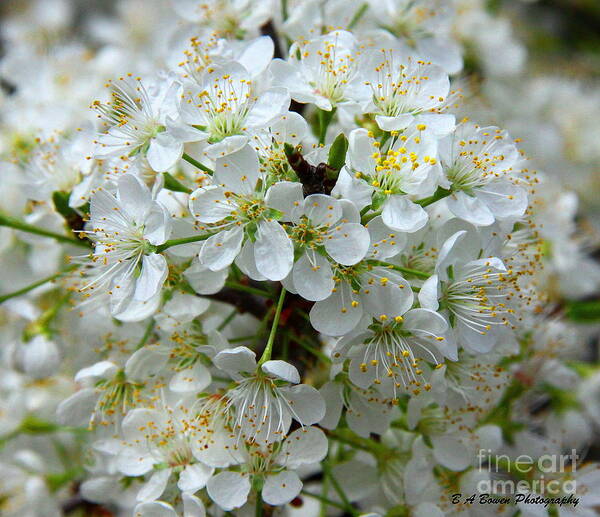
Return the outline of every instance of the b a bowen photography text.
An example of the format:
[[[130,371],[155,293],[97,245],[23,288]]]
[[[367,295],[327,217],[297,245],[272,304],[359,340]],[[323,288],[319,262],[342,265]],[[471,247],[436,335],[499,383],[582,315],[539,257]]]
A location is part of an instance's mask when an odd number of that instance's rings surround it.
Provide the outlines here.
[[[476,484],[476,491],[472,493],[456,493],[452,495],[451,501],[453,505],[461,505],[532,506],[542,506],[545,510],[566,507],[577,508],[580,502],[577,487],[578,467],[582,458],[574,448],[569,454],[546,454],[536,457],[523,454],[512,458],[506,454],[493,454],[491,449],[480,449],[477,457],[479,478]],[[585,466],[580,472],[586,471]]]

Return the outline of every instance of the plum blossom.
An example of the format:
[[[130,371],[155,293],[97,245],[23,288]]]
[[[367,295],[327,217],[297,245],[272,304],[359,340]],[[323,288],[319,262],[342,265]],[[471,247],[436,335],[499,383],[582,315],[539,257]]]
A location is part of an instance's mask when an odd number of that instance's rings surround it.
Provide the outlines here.
[[[104,189],[98,189],[91,198],[90,209],[91,218],[87,229],[83,232],[94,244],[94,251],[90,256],[90,263],[80,258],[87,267],[78,289],[85,299],[84,304],[90,303],[96,294],[109,296],[112,315],[124,321],[140,321],[155,311],[160,300],[161,288],[167,276],[167,262],[163,256],[155,252],[156,246],[166,242],[170,232],[170,217],[165,208],[154,200],[152,193],[137,177],[128,174],[121,177],[118,182],[116,195]]]

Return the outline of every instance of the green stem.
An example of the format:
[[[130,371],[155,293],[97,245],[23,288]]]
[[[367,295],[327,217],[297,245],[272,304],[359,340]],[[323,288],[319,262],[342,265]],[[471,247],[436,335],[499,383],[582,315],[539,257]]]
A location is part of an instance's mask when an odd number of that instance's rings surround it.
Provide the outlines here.
[[[169,173],[163,173],[164,181],[164,187],[168,190],[174,191],[176,192],[191,193],[193,190],[185,186]]]
[[[222,322],[217,328],[218,331],[222,331],[234,318],[238,312],[237,309],[233,309],[231,312]]]
[[[258,490],[256,490],[256,502],[255,513],[255,517],[262,517],[263,515],[263,502],[261,492]]]
[[[1,214],[0,217],[0,226],[10,227],[25,232],[51,238],[58,241],[82,247],[89,248],[89,241],[78,239],[63,235],[31,225],[20,220]]]
[[[316,499],[330,506],[346,511],[349,510],[342,504],[331,500],[321,495],[302,490],[301,493],[306,496]],[[358,513],[354,511],[350,514],[354,516]]]
[[[301,337],[293,337],[294,342],[298,343],[301,347],[309,352],[322,361],[326,364],[331,364],[331,359],[326,355],[311,344],[305,341],[305,339]]]
[[[266,346],[259,362],[259,366],[263,364],[271,358],[272,351],[275,338],[282,310],[286,292],[285,288],[282,287],[280,293],[278,301],[275,312],[271,329]]]
[[[151,318],[148,324],[142,337],[138,343],[136,347],[136,351],[137,350],[141,348],[145,345],[151,336],[152,333],[155,325],[155,321],[154,318]]]
[[[375,260],[370,260],[369,264],[383,267],[391,269],[410,275],[420,278],[424,279],[428,279],[431,275],[429,273],[397,265]]]
[[[66,274],[74,270],[77,266],[73,265],[68,268],[64,271],[56,273],[33,283],[23,288],[13,292],[0,296],[0,304],[12,298],[20,296],[27,293],[40,286],[57,279]]]
[[[366,213],[362,216],[361,221],[363,225],[366,224],[376,217],[382,214],[382,210],[377,210],[372,213],[367,215]]]
[[[351,514],[355,514],[355,510],[342,488],[337,481],[333,475],[331,468],[327,461],[323,463],[323,469],[324,473],[331,483],[334,489],[340,498],[342,502],[345,507],[345,511]]]
[[[429,206],[439,200],[449,196],[452,192],[451,190],[447,190],[440,187],[438,187],[437,191],[431,196],[415,202],[423,207]]]
[[[242,284],[232,281],[227,281],[225,284],[226,287],[251,294],[267,298],[272,298],[271,294],[267,291]]]
[[[348,30],[352,30],[357,24],[364,15],[367,10],[369,6],[368,3],[363,3],[357,10],[351,20],[348,26]]]
[[[161,253],[170,248],[174,246],[203,241],[219,232],[214,232],[210,233],[199,235],[176,239],[167,240],[166,242],[161,245],[156,246],[155,253]]]
[[[319,144],[324,145],[325,143],[327,130],[331,122],[336,111],[335,107],[328,111],[319,109],[317,113],[318,120],[319,124]]]
[[[214,171],[189,155],[185,152],[182,157],[186,161],[197,168],[211,175],[215,172]]]

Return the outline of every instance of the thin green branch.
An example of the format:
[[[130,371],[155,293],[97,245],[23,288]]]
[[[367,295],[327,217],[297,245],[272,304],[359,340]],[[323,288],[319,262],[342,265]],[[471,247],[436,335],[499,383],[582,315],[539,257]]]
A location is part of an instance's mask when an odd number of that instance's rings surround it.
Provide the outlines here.
[[[0,215],[0,226],[10,227],[24,232],[51,238],[60,242],[66,243],[82,247],[89,248],[90,245],[89,241],[74,238],[37,227],[15,218],[1,214]]]
[[[238,312],[236,308],[231,311],[229,315],[225,318],[217,328],[218,331],[222,331],[234,318]]]
[[[327,130],[331,122],[336,111],[335,106],[329,111],[319,109],[317,112],[317,116],[319,133],[318,137],[319,139],[319,144],[324,145],[325,143]]]
[[[431,196],[415,202],[415,203],[420,205],[424,207],[428,206],[450,195],[453,191],[438,187],[437,191]]]
[[[369,264],[383,267],[391,269],[413,276],[424,279],[428,279],[431,275],[426,272],[404,267],[389,263],[375,260],[368,260]]]
[[[321,495],[306,491],[307,490],[302,490],[301,493],[306,496],[316,499],[328,505],[342,510],[347,511],[347,508],[342,504],[335,501],[329,499]],[[357,511],[353,511],[350,515],[358,515]]]
[[[214,171],[189,155],[185,152],[182,157],[186,161],[197,168],[211,175],[215,172]]]
[[[275,338],[282,310],[286,292],[285,288],[282,287],[280,293],[278,301],[275,312],[271,329],[266,346],[259,362],[259,366],[263,364],[271,358],[272,351]]]
[[[74,270],[77,266],[73,265],[63,271],[56,273],[33,283],[25,287],[11,293],[5,294],[0,296],[0,304],[1,304],[8,300],[25,294],[31,291],[40,286],[53,281],[70,272]]]
[[[356,513],[356,511],[350,502],[347,496],[341,486],[333,475],[331,468],[327,460],[322,464],[324,473],[331,483],[334,489],[340,498],[344,506],[347,513],[354,514]]]
[[[272,295],[268,291],[250,286],[245,285],[237,282],[231,281],[227,281],[225,284],[226,287],[251,294],[267,298],[272,298]]]
[[[358,23],[362,17],[363,17],[369,6],[369,4],[365,2],[359,7],[353,16],[349,24],[348,25],[348,30],[352,30]]]
[[[213,232],[200,235],[192,236],[183,238],[167,240],[166,242],[161,245],[156,246],[155,253],[161,253],[170,248],[174,246],[182,245],[190,243],[204,241],[219,232]]]
[[[152,317],[146,327],[145,331],[142,337],[138,343],[136,347],[136,351],[137,350],[143,347],[147,343],[151,336],[154,329],[155,323],[154,317],[153,319]]]

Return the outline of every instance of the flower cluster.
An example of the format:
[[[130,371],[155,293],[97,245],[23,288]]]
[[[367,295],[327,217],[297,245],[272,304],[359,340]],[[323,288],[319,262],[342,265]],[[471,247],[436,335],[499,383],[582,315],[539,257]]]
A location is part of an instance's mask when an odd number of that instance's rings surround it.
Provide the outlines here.
[[[567,302],[594,292],[600,281],[600,270],[573,238],[577,199],[534,170],[517,141],[505,129],[464,118],[458,76],[463,68],[463,47],[479,44],[480,60],[490,55],[491,43],[476,31],[478,8],[459,1],[173,0],[173,9],[160,1],[123,0],[115,16],[88,12],[87,40],[71,39],[70,24],[81,24],[68,0],[37,0],[4,24],[10,46],[0,65],[4,87],[0,152],[3,160],[0,227],[2,371],[0,410],[0,511],[7,516],[111,515],[140,517],[362,514],[374,516],[592,515],[600,483],[599,466],[572,464],[549,489],[532,489],[538,496],[559,497],[576,477],[579,508],[552,506],[455,504],[454,493],[475,493],[493,472],[482,468],[480,450],[503,455],[506,461],[492,467],[511,473],[525,447],[535,447],[538,456],[587,446],[600,422],[600,372],[584,362],[585,339],[565,315]],[[560,268],[562,254],[580,265]]]

